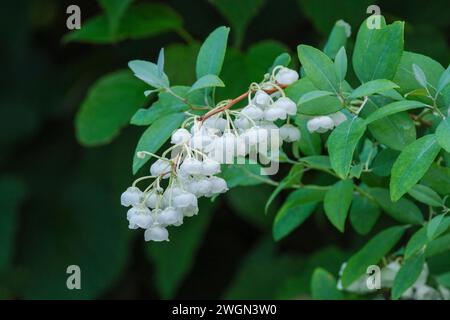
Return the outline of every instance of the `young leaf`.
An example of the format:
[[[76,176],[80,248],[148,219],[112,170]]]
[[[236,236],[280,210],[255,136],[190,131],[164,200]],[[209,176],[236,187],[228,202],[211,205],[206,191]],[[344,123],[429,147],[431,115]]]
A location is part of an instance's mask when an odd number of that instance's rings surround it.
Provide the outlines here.
[[[196,66],[196,71],[197,79],[209,74],[219,75],[222,68],[222,66],[225,56],[229,31],[230,29],[226,27],[222,26],[214,30],[206,39],[202,45],[198,54]]]
[[[141,158],[137,157],[136,153],[140,151],[145,151],[153,153],[157,152],[160,147],[164,144],[171,135],[173,131],[177,129],[181,125],[185,118],[184,114],[176,113],[164,116],[153,123],[146,129],[141,137],[138,142],[134,155],[132,168],[133,174],[136,174],[139,169],[149,160],[149,157]]]
[[[368,266],[376,264],[392,249],[402,236],[406,228],[402,226],[395,226],[384,230],[367,242],[366,245],[350,258],[345,268],[341,279],[344,287],[348,287],[350,285],[366,272]]]
[[[393,166],[390,183],[390,192],[392,201],[396,201],[413,187],[423,176],[427,171],[441,149],[434,134],[430,134],[420,138],[405,148],[399,156]]]
[[[162,77],[164,73],[165,56],[164,55],[164,48],[161,48],[158,56],[157,65],[159,73],[159,76]]]
[[[349,97],[351,99],[355,99],[361,97],[368,96],[385,91],[392,89],[398,88],[398,85],[389,80],[383,79],[375,79],[377,80],[372,80],[364,83],[353,91]]]
[[[343,300],[343,295],[341,291],[337,289],[337,283],[335,278],[327,271],[321,268],[316,268],[312,276],[311,283],[311,290],[312,298],[316,300]]]
[[[423,268],[425,261],[425,256],[422,252],[422,254],[418,254],[406,260],[394,279],[391,295],[392,299],[396,300],[400,298],[403,293],[415,283],[419,276]]]
[[[403,51],[403,46],[404,42],[403,38],[404,22],[396,22],[390,25],[386,26],[384,18],[380,17],[382,21],[380,29],[369,29],[367,19],[363,22],[357,35],[353,56],[353,64],[355,72],[361,82],[365,82],[376,79],[392,79],[394,76],[400,61]]]
[[[291,56],[287,53],[282,53],[276,57],[272,65],[268,70],[267,72],[270,73],[272,72],[274,68],[278,66],[282,66],[286,67],[290,64],[291,60]]]
[[[426,204],[431,206],[435,206],[439,207],[443,205],[443,201],[441,198],[435,191],[428,187],[424,185],[419,184],[415,184],[408,192],[408,194],[412,197],[418,201]]]
[[[334,63],[335,68],[337,77],[340,82],[344,81],[347,73],[347,56],[346,52],[345,47],[341,47],[341,48],[337,53],[335,58]]]
[[[345,47],[347,40],[350,35],[350,26],[344,20],[340,20],[335,23],[333,27],[326,43],[323,50],[326,55],[331,58],[335,58],[336,55],[341,48]]]
[[[153,63],[147,61],[139,60],[133,60],[128,63],[129,68],[133,71],[135,76],[150,85],[155,88],[166,88],[170,86],[168,77],[163,73],[161,76],[157,65]]]
[[[413,64],[412,67],[414,75],[414,76],[417,81],[422,87],[427,88],[427,80],[426,76],[424,72],[417,64]]]
[[[200,78],[194,83],[189,91],[190,92],[210,87],[224,87],[225,85],[221,79],[217,76],[212,74],[208,74],[208,75],[203,76]]]
[[[324,199],[324,206],[325,212],[327,216],[330,221],[339,231],[344,232],[346,218],[352,201],[353,185],[352,180],[342,180],[333,185],[327,192]]]
[[[399,101],[393,102],[382,107],[378,109],[369,115],[366,119],[366,124],[370,124],[373,122],[394,114],[397,113],[418,108],[422,108],[426,106],[424,103],[418,101],[408,100]]]
[[[410,224],[414,224],[418,225],[423,223],[423,216],[420,210],[414,203],[407,199],[403,198],[396,202],[392,202],[389,196],[389,192],[387,189],[379,188],[370,188],[369,192],[373,197],[377,203],[381,206],[386,213],[398,221],[403,223]]]
[[[441,122],[438,126],[435,133],[437,141],[442,148],[447,152],[450,153],[450,116],[449,116],[444,119]]]
[[[273,238],[277,241],[288,235],[290,233],[305,221],[311,214],[314,210],[318,202],[322,201],[325,195],[325,190],[299,189],[290,194],[286,201],[277,213],[274,220],[273,229]]]
[[[313,47],[305,45],[300,45],[297,47],[299,59],[303,67],[308,78],[315,86],[321,90],[331,91],[337,94],[339,93],[339,83],[334,67],[333,63],[330,58],[321,51]]]
[[[438,94],[446,87],[450,84],[450,64],[445,71],[442,74],[438,82],[437,89],[437,93],[435,94]]]
[[[373,201],[367,197],[357,194],[353,195],[352,204],[349,217],[351,223],[353,227],[359,234],[364,235],[370,232],[377,221],[379,217],[381,212],[379,206]]]
[[[301,105],[319,98],[321,97],[333,95],[334,93],[329,91],[315,90],[302,95],[298,102],[298,105],[302,106]]]
[[[346,120],[333,130],[328,139],[327,143],[331,164],[336,173],[343,179],[345,179],[349,173],[354,151],[359,140],[365,132],[366,127],[365,120],[356,117]]]
[[[90,89],[75,118],[76,135],[79,142],[87,146],[92,146],[105,144],[111,141],[119,132],[121,128],[127,124],[135,111],[144,104],[145,100],[143,93],[147,85],[137,79],[127,70],[123,70],[108,74],[99,79]]]

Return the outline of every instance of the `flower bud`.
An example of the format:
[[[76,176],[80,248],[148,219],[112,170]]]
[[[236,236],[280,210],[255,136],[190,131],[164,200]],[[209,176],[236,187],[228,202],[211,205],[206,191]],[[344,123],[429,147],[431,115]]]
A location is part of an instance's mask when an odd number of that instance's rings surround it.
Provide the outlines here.
[[[167,229],[161,226],[155,225],[147,229],[146,230],[144,234],[145,240],[146,241],[158,241],[156,242],[165,241],[169,241]]]
[[[327,115],[333,120],[334,124],[335,128],[336,127],[343,122],[347,120],[347,119],[344,113],[339,111],[338,112],[331,114]]]
[[[121,196],[121,205],[126,207],[133,206],[137,206],[140,202],[143,194],[141,190],[138,189],[140,188],[134,187],[129,187]]]
[[[188,130],[184,129],[185,128],[181,128],[179,129],[178,129],[172,134],[171,141],[172,144],[181,144],[185,143],[189,141],[191,137],[191,135]]]
[[[278,71],[278,72],[275,77],[275,79],[278,84],[285,85],[289,85],[298,80],[300,78],[299,77],[298,73],[294,70],[284,67]]]

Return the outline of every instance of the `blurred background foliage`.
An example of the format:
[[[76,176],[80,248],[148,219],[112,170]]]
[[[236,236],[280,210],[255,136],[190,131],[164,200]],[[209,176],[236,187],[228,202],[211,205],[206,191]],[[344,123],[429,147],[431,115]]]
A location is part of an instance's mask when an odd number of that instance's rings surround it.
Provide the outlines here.
[[[144,102],[143,83],[131,77],[125,66],[132,59],[156,60],[159,49],[165,47],[167,73],[173,84],[189,85],[194,81],[195,59],[201,41],[219,25],[231,26],[230,43],[221,77],[228,86],[219,92],[219,98],[232,97],[242,92],[250,82],[259,79],[278,54],[286,51],[292,53],[293,63],[297,63],[295,48],[300,42],[322,47],[336,19],[345,19],[355,31],[366,16],[367,5],[377,3],[388,21],[405,20],[405,49],[425,54],[446,65],[449,55],[449,3],[445,0],[429,2],[420,1],[286,0],[203,0],[137,1],[125,0],[77,1],[55,0],[17,0],[2,3],[0,36],[2,64],[0,122],[0,298],[83,298],[307,298],[311,296],[310,282],[314,269],[336,276],[341,262],[368,238],[352,232],[341,235],[326,222],[322,212],[310,217],[303,226],[281,241],[276,243],[270,236],[273,214],[287,194],[282,194],[272,206],[270,214],[264,216],[264,204],[272,189],[246,177],[235,177],[237,187],[213,202],[207,201],[201,204],[201,213],[180,228],[172,230],[170,243],[144,243],[142,234],[128,230],[124,209],[119,206],[119,194],[132,182],[131,165],[136,142],[144,128],[123,124],[123,118],[130,118]],[[84,102],[109,104],[112,112],[104,117],[119,115],[113,127],[100,123],[84,128],[74,127],[74,117],[84,117],[83,112],[77,113],[91,86],[99,80],[111,93]],[[70,34],[66,27],[66,8],[74,3],[81,7],[82,29]],[[82,290],[66,290],[66,268],[72,264],[80,265],[82,272]],[[438,269],[450,263],[449,255],[429,265]],[[100,112],[94,106],[89,107],[92,112]]]

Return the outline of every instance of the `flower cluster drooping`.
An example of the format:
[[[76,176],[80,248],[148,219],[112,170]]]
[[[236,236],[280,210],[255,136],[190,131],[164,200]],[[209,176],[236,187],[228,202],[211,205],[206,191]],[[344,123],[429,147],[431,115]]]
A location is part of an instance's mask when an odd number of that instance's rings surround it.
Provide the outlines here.
[[[226,100],[219,103],[202,116],[190,114],[181,127],[172,133],[170,147],[159,156],[145,151],[138,151],[137,156],[142,158],[148,156],[158,158],[150,167],[150,175],[138,179],[121,195],[121,204],[129,208],[127,215],[130,229],[145,228],[145,241],[169,241],[168,226],[180,226],[185,218],[198,214],[198,197],[212,197],[228,190],[226,181],[216,175],[221,172],[221,164],[232,164],[237,157],[245,157],[253,153],[263,153],[267,156],[267,146],[277,139],[281,141],[292,142],[300,139],[300,130],[289,123],[289,117],[297,114],[297,105],[285,95],[283,88],[297,80],[298,72],[281,66],[274,68],[273,73],[265,76],[263,82],[251,84],[247,93],[233,100]],[[231,106],[247,97],[249,102],[244,108],[231,110]],[[143,191],[137,187],[137,183],[147,179],[153,179],[152,183]],[[288,122],[279,127],[274,122],[279,120]]]
[[[427,284],[429,273],[428,265],[425,263],[419,276],[413,285],[402,294],[401,299],[414,300],[450,300],[450,290],[447,289],[439,285],[437,289],[434,288]],[[359,294],[367,294],[375,292],[378,289],[391,289],[394,283],[395,278],[402,265],[400,264],[398,260],[393,260],[383,267],[380,271],[381,280],[379,288],[369,288],[368,283],[369,275],[364,275],[350,285],[345,290],[346,291]],[[340,290],[344,290],[341,280],[339,280],[337,287]],[[346,266],[345,262],[341,267],[340,275],[341,277]]]
[[[308,131],[312,133],[315,132],[320,133],[324,133],[336,127],[347,119],[344,113],[339,111],[338,112],[324,116],[321,116],[315,117],[311,119],[307,122],[307,127]]]

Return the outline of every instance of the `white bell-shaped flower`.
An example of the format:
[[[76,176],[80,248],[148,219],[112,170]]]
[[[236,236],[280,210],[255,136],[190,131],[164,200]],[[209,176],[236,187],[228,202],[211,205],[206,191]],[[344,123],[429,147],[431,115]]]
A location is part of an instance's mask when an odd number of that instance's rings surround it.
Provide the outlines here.
[[[198,202],[197,197],[193,194],[189,192],[184,192],[174,197],[172,203],[173,207],[178,208],[183,208],[191,206],[198,206]]]
[[[144,205],[141,205],[130,208],[127,213],[127,219],[129,222],[129,228],[131,229],[135,229],[139,227],[145,229],[149,227],[153,222],[153,219],[151,215],[151,211],[145,206]]]
[[[264,113],[264,119],[268,121],[275,121],[279,119],[281,119],[283,120],[287,118],[287,114],[285,110],[274,105],[265,110]]]
[[[172,134],[171,141],[172,144],[181,144],[186,143],[190,140],[191,136],[191,133],[187,130],[183,128],[179,128],[181,129],[178,129]]]
[[[307,127],[308,131],[312,133],[314,132],[323,133],[327,131],[332,129],[334,126],[334,124],[333,119],[327,116],[319,116],[311,119],[307,122]]]
[[[262,90],[257,90],[254,96],[253,100],[256,105],[263,108],[268,107],[271,102],[271,98],[269,94]]]
[[[215,129],[220,131],[223,132],[227,126],[227,120],[226,120],[219,115],[213,115],[204,121],[204,126],[211,129]]]
[[[163,206],[171,206],[174,198],[179,195],[186,191],[176,186],[172,185],[172,186],[166,189],[163,195],[162,202]]]
[[[288,115],[296,115],[297,111],[297,106],[294,101],[293,102],[290,98],[284,97],[280,97],[274,104],[274,106],[278,107],[284,110],[287,114]]]
[[[228,189],[226,182],[224,179],[217,177],[211,177],[209,178],[210,190],[212,194],[214,194],[225,193]]]
[[[193,135],[189,143],[190,147],[201,151],[206,149],[213,141],[211,134],[205,130],[197,132]]]
[[[185,174],[193,175],[197,175],[202,173],[202,162],[194,158],[186,158],[183,162],[180,167],[180,171],[181,171]]]
[[[145,234],[144,232],[145,241],[154,241],[158,242],[163,241],[169,241],[168,235],[169,237],[168,231],[166,228],[158,225],[154,225],[145,230]]]
[[[157,207],[158,203],[159,202],[160,202],[161,195],[155,190],[153,189],[150,193],[145,196],[145,205],[148,207],[153,209]]]
[[[331,114],[327,115],[333,120],[334,124],[335,128],[343,122],[347,120],[347,119],[344,113],[339,111],[338,112]]]
[[[181,221],[183,220],[183,216],[182,212],[172,207],[167,207],[160,212],[158,216],[158,223],[162,225],[170,225],[177,224]]]
[[[241,129],[243,130],[248,129],[253,126],[252,125],[251,121],[248,118],[244,117],[239,117],[234,120],[234,125],[237,129]]]
[[[245,157],[248,153],[248,149],[249,149],[246,144],[245,138],[241,136],[238,136],[235,141],[236,152],[236,156],[239,157]]]
[[[287,142],[293,142],[299,140],[301,135],[300,134],[300,130],[296,127],[292,125],[288,124],[284,124],[279,130],[281,139],[282,139]]]
[[[152,176],[156,176],[163,175],[163,178],[168,178],[170,175],[171,169],[171,165],[169,161],[167,160],[162,159],[158,159],[152,164],[150,168],[150,172]]]
[[[244,116],[254,120],[258,120],[262,119],[264,114],[262,109],[254,105],[249,105],[247,106],[241,110],[241,112]]]
[[[244,139],[246,146],[250,147],[256,145],[258,142],[258,130],[256,127],[252,127],[244,132],[241,136]]]
[[[278,72],[275,77],[275,79],[278,84],[285,85],[289,85],[298,80],[299,78],[299,74],[294,70],[284,67],[278,71]]]
[[[140,202],[143,195],[143,192],[136,187],[129,187],[121,196],[121,205],[126,207],[133,206],[137,206]]]
[[[204,175],[213,175],[218,173],[221,171],[220,164],[219,162],[208,158],[203,160],[202,165],[201,173]]]

